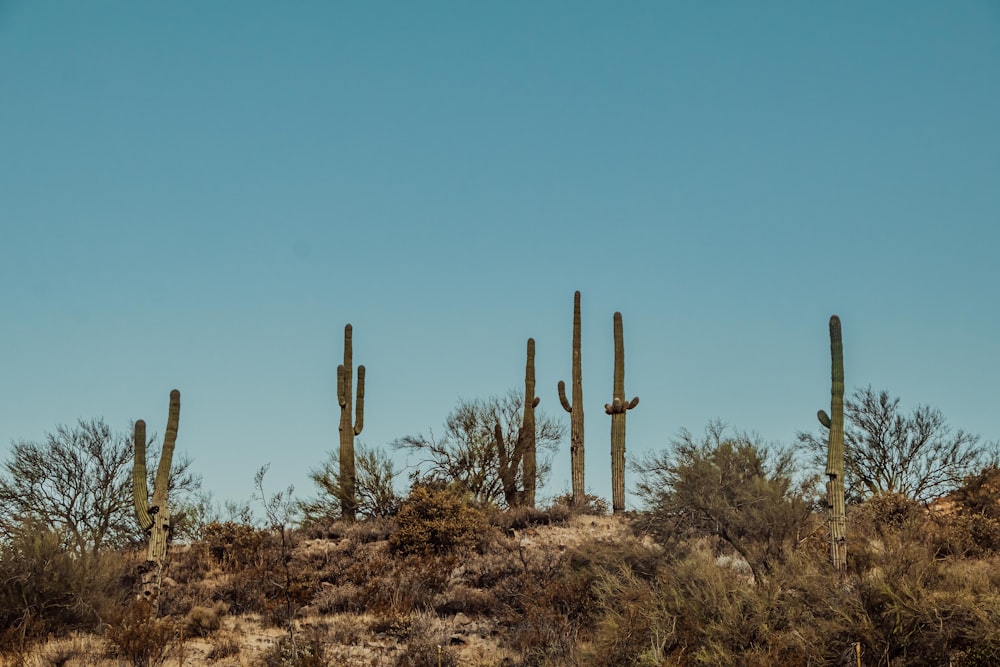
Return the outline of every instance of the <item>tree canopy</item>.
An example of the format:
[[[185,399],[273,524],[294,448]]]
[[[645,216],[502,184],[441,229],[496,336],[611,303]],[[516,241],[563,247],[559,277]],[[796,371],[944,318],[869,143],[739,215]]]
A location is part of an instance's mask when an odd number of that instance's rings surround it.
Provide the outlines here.
[[[812,506],[809,496],[812,480],[797,481],[792,452],[769,450],[755,437],[742,433],[730,433],[722,422],[713,422],[706,427],[704,436],[698,437],[683,429],[668,449],[648,454],[633,465],[639,473],[638,493],[647,506],[646,520],[652,533],[664,542],[691,535],[713,535],[719,537],[745,559],[758,580],[782,559],[785,550],[796,543],[808,521]]]
[[[130,432],[115,432],[101,419],[81,420],[74,426],[60,425],[41,441],[18,440],[13,443],[11,454],[0,469],[0,531],[8,537],[16,532],[19,526],[29,523],[46,527],[62,538],[66,547],[78,553],[97,553],[102,549],[122,546],[141,538],[141,532],[134,519],[132,488],[133,445]],[[200,487],[200,478],[190,472],[191,460],[182,456],[174,458],[169,481],[170,493],[179,500],[178,508]],[[158,459],[158,448],[155,435],[149,438],[149,452]]]
[[[989,452],[981,443],[980,436],[961,430],[953,430],[939,409],[920,404],[908,415],[901,410],[899,398],[891,396],[886,390],[876,391],[868,387],[856,391],[845,402],[845,488],[848,501],[857,502],[873,495],[899,493],[919,502],[927,502],[958,487],[966,477],[980,470],[989,461]],[[798,440],[819,456],[826,457],[827,435],[825,431],[814,433],[798,433]]]
[[[502,396],[493,396],[485,399],[461,400],[445,420],[443,436],[438,437],[432,433],[407,436],[397,439],[392,446],[407,451],[416,457],[413,476],[415,481],[443,482],[456,485],[481,505],[507,505],[503,483],[500,476],[501,455],[495,434],[495,425],[500,424],[501,444],[508,457],[514,452],[521,423],[524,397],[521,393],[513,390]],[[543,410],[535,409],[536,447],[541,454],[537,462],[537,485],[542,487],[551,471],[551,457],[566,434],[566,425],[549,416]],[[520,469],[517,474],[516,486],[523,489],[523,480]]]

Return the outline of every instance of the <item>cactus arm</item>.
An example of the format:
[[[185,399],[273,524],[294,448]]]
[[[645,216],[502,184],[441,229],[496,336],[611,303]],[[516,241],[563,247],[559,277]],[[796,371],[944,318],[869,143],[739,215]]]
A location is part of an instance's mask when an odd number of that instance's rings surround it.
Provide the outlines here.
[[[358,383],[356,393],[355,409],[356,413],[354,432],[355,435],[360,435],[363,429],[364,419],[364,399],[365,377],[365,366],[361,364],[358,368]]]
[[[565,411],[572,414],[573,408],[566,396],[565,391],[565,383],[562,381],[558,381],[558,393],[561,405]]]
[[[134,425],[134,453],[133,476],[133,496],[136,519],[141,530],[146,531],[152,526],[153,520],[149,513],[147,476],[146,465],[146,426],[144,420],[137,420]]]
[[[167,425],[155,482],[152,509],[160,510],[166,507],[168,500],[167,496],[168,492],[170,469],[177,436],[180,406],[180,392],[175,389],[171,391],[170,398]]]
[[[347,378],[344,367],[343,365],[338,365],[337,370],[337,388],[338,404],[343,408],[347,403],[347,396],[345,395]]]

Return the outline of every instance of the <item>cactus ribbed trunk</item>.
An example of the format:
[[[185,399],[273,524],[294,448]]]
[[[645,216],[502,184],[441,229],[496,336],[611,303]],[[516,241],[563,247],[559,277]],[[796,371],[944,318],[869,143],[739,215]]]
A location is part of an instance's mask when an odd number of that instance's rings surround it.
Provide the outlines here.
[[[168,503],[169,477],[178,428],[180,405],[180,392],[175,389],[170,392],[168,419],[155,480],[152,502],[148,501],[148,493],[146,465],[146,433],[144,420],[135,421],[134,430],[133,496],[136,518],[140,528],[149,534],[149,542],[146,562],[140,569],[140,588],[138,598],[148,603],[154,616],[158,610],[159,593],[170,535],[170,515]]]
[[[826,484],[831,550],[831,561],[834,569],[842,574],[846,569],[846,516],[844,482],[844,372],[841,324],[839,317],[833,314],[829,322],[832,367],[831,374],[831,414],[827,415],[823,410],[818,411],[819,422],[829,429],[828,454],[826,469],[828,480]]]
[[[341,515],[350,521],[356,518],[357,506],[354,437],[362,432],[363,426],[365,369],[364,365],[358,366],[358,381],[356,393],[356,403],[352,405],[353,370],[352,359],[353,352],[352,343],[352,326],[348,323],[345,327],[344,342],[344,362],[337,368],[338,386],[338,400],[341,410],[339,426],[340,442],[339,456],[340,474],[339,482],[341,493]]]
[[[517,449],[522,453],[523,461],[522,471],[524,491],[523,504],[534,509],[537,478],[536,463],[536,425],[534,411],[540,400],[535,394],[535,342],[533,338],[529,338],[527,342],[527,355],[525,375],[525,394],[522,424],[518,434],[518,444]]]
[[[624,378],[625,373],[622,317],[620,312],[615,312],[614,317],[614,371],[613,402],[605,405],[606,413],[612,417],[611,433],[612,497],[613,514],[622,514],[625,509],[624,481],[626,413],[638,405],[640,399],[636,396],[629,402],[625,401]]]
[[[581,293],[576,291],[574,297],[574,312],[572,350],[572,404],[567,400],[564,381],[558,381],[558,393],[563,409],[571,414],[571,467],[572,501],[573,506],[580,507],[585,501],[584,452],[584,423],[582,381],[581,336]]]

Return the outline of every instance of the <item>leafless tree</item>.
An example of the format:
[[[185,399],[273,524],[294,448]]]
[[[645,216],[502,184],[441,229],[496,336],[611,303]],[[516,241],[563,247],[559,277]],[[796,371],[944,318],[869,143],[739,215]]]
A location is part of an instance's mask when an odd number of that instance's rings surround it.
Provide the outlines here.
[[[132,470],[133,450],[130,432],[114,433],[102,419],[81,420],[73,427],[61,425],[39,442],[22,440],[14,441],[10,455],[0,470],[0,533],[9,537],[21,525],[28,523],[45,526],[62,537],[65,547],[79,553],[97,553],[107,547],[118,547],[138,540],[142,536],[134,518],[132,491]],[[180,499],[179,506],[200,487],[200,478],[190,472],[191,460],[182,456],[174,458],[170,479],[171,495]],[[158,459],[155,433],[149,439],[149,452]]]
[[[893,397],[885,390],[876,392],[869,387],[855,391],[845,403],[845,480],[848,499],[856,502],[872,495],[898,493],[921,502],[927,502],[959,486],[965,478],[981,469],[988,462],[989,454],[978,436],[961,430],[954,431],[939,410],[920,404],[908,415],[901,413],[899,398]],[[798,433],[799,442],[825,457],[826,433]]]
[[[413,478],[455,484],[472,496],[475,502],[484,505],[505,505],[506,501],[500,473],[500,454],[494,433],[495,425],[499,423],[503,446],[508,455],[513,454],[520,427],[524,399],[522,393],[513,390],[502,396],[495,396],[484,399],[462,400],[446,418],[443,436],[437,437],[432,433],[398,438],[393,444],[395,448],[410,452],[416,459]],[[548,452],[539,457],[537,465],[537,485],[542,486],[551,471],[551,458],[567,432],[563,423],[536,409],[536,445],[539,452]],[[517,482],[518,488],[523,488],[523,480],[519,471]]]

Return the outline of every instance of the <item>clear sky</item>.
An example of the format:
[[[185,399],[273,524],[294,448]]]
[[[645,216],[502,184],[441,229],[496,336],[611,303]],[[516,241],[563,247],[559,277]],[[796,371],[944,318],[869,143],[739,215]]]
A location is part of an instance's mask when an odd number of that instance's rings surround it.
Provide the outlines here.
[[[628,416],[629,455],[666,445],[682,426],[697,432],[716,417],[777,444],[816,427],[815,410],[829,405],[829,315],[842,316],[848,390],[869,385],[941,409],[954,425],[996,440],[1000,373],[1000,4],[994,1],[816,2],[37,2],[0,0],[0,451],[82,417],[103,417],[118,430],[140,417],[162,435],[170,388],[183,392],[178,448],[190,454],[215,498],[250,499],[254,471],[270,462],[269,485],[312,494],[307,475],[338,442],[335,381],[346,322],[354,326],[354,359],[368,369],[363,444],[381,447],[404,435],[437,430],[457,401],[523,388],[525,341],[536,337],[539,407],[569,424],[555,393],[558,380],[570,381],[572,292],[582,290],[587,479],[593,492],[610,498],[609,418],[602,411],[612,392],[612,314],[624,313],[627,394],[642,401]],[[570,487],[568,438],[543,496]]]

